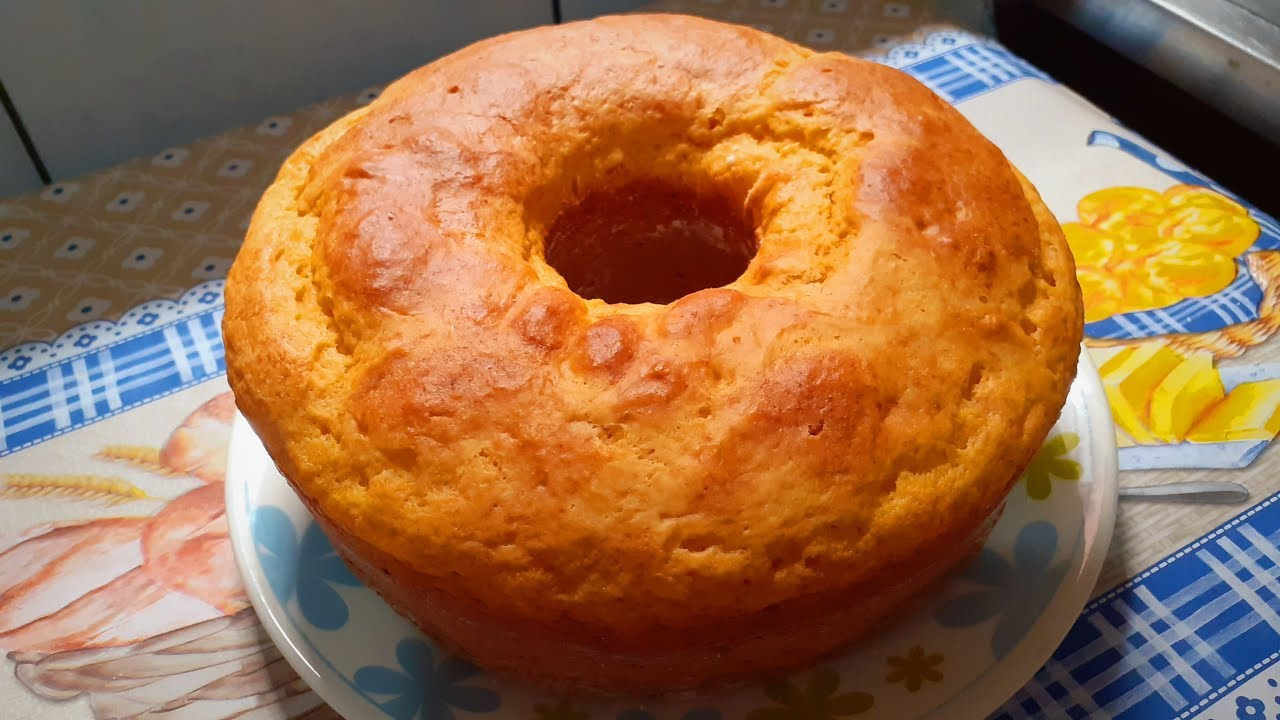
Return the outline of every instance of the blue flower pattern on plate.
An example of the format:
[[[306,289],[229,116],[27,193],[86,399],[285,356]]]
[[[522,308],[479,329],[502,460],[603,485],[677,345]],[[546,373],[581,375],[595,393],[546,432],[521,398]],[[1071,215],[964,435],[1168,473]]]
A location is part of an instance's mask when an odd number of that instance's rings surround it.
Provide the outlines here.
[[[324,630],[338,630],[349,621],[349,611],[345,602],[332,585],[359,586],[360,582],[348,569],[318,525],[311,521],[298,544],[292,521],[281,509],[264,505],[254,513],[253,534],[258,556],[269,583],[278,600],[284,605],[296,591],[299,608],[304,618],[313,625]]]
[[[295,584],[297,544],[292,523],[284,511],[274,506],[265,505],[255,509],[253,515],[252,532],[257,556],[270,586],[277,599],[283,604],[288,602]]]
[[[378,703],[378,707],[395,720],[455,720],[454,708],[470,713],[486,713],[495,711],[501,704],[501,697],[493,689],[461,683],[480,673],[478,668],[451,655],[444,654],[438,665],[435,661],[435,652],[429,644],[418,638],[403,638],[396,646],[396,657],[400,669],[374,665],[361,667],[354,675],[355,684],[360,690],[373,695],[393,696],[388,700]]]
[[[933,620],[945,628],[969,627],[999,616],[990,644],[997,660],[1009,654],[1044,611],[1065,578],[1070,559],[1050,565],[1058,550],[1059,536],[1054,524],[1038,520],[1023,527],[1016,536],[1013,563],[986,547],[963,577],[982,588],[962,593],[941,605]],[[347,625],[350,611],[332,584],[359,585],[316,523],[310,521],[299,544],[292,520],[281,508],[265,505],[255,509],[252,530],[258,558],[274,594],[285,605],[296,591],[302,616],[317,628],[334,631]],[[502,703],[499,694],[492,689],[459,683],[480,673],[478,668],[448,654],[436,665],[433,647],[418,637],[401,638],[395,649],[400,670],[372,664],[358,669],[353,677],[356,687],[368,695],[394,696],[382,702],[369,698],[393,719],[455,720],[453,707],[471,713],[493,712]],[[680,720],[722,720],[722,711],[713,707],[694,707],[681,716]],[[615,720],[654,720],[654,714],[643,708],[621,710]]]
[[[975,562],[965,573],[964,578],[984,587],[959,595],[943,604],[933,617],[942,627],[961,628],[976,625],[998,615],[999,619],[991,642],[992,651],[997,659],[1003,658],[1015,647],[1046,608],[1064,579],[1070,560],[1064,560],[1050,567],[1058,548],[1058,532],[1053,524],[1039,520],[1022,527],[1015,541],[1013,564],[988,548],[984,548]]]

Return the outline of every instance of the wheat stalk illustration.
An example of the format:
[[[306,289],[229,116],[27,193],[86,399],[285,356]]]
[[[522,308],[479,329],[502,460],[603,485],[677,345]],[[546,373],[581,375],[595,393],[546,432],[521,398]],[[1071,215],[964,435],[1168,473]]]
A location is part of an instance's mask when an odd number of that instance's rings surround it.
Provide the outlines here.
[[[42,475],[24,473],[0,475],[0,498],[10,498],[15,499],[40,497],[99,502],[112,506],[152,498],[143,489],[123,479],[96,475],[71,474],[55,475]]]
[[[110,461],[119,462],[160,475],[175,475],[174,471],[162,464],[160,460],[160,450],[152,447],[129,445],[110,445],[104,447],[95,454],[98,458]]]

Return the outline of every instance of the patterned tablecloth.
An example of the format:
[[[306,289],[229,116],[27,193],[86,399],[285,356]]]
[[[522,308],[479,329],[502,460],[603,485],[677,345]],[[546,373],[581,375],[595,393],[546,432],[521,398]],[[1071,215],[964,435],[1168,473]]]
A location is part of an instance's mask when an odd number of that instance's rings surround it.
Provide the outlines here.
[[[223,504],[224,455],[232,413],[219,334],[223,280],[259,195],[287,153],[310,134],[379,93],[370,89],[0,203],[0,646],[6,653],[0,687],[4,717],[333,717],[292,671],[262,632],[245,595],[228,547]],[[1113,544],[1094,598],[1052,660],[997,714],[1001,717],[1280,717],[1280,518],[1278,456],[1267,448],[1280,426],[1280,304],[1274,283],[1280,270],[1280,230],[1274,221],[1122,128],[1088,103],[990,41],[936,25],[895,40],[934,17],[927,3],[760,0],[668,0],[656,6],[754,24],[816,47],[858,51],[908,71],[955,104],[1030,177],[1068,230],[1086,297],[1088,343],[1113,403],[1125,486],[1188,480],[1231,480],[1249,487],[1253,499],[1242,505],[1122,503]],[[1079,475],[1068,446],[1047,451],[1025,486],[1034,498]]]

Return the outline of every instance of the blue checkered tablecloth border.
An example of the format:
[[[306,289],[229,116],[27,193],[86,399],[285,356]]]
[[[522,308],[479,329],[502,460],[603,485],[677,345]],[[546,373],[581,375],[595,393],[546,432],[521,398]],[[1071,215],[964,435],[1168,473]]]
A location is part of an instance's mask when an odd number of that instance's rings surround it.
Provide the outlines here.
[[[1276,494],[1088,605],[1050,661],[994,717],[998,720],[1021,718],[1191,718],[1244,679],[1276,662],[1280,639],[1280,497]]]
[[[932,34],[919,44],[900,45],[882,56],[871,56],[870,59],[898,68],[910,74],[949,102],[956,103],[985,93],[1017,81],[1030,78],[1053,82],[1049,76],[995,43],[962,31],[940,31]]]
[[[0,381],[0,457],[226,373],[220,327],[223,310],[220,303],[214,307],[72,357]]]

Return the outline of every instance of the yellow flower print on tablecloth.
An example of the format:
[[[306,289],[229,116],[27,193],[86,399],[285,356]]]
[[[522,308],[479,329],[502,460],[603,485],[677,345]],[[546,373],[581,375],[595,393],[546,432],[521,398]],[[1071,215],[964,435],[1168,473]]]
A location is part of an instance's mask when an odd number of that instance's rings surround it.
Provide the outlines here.
[[[1234,258],[1251,246],[1259,236],[1259,226],[1243,206],[1208,188],[1179,184],[1162,192],[1138,187],[1113,187],[1090,193],[1077,204],[1079,221],[1062,225],[1077,265],[1077,275],[1082,289],[1087,323],[1120,314],[1167,307],[1187,298],[1209,296],[1229,286],[1237,271]]]

